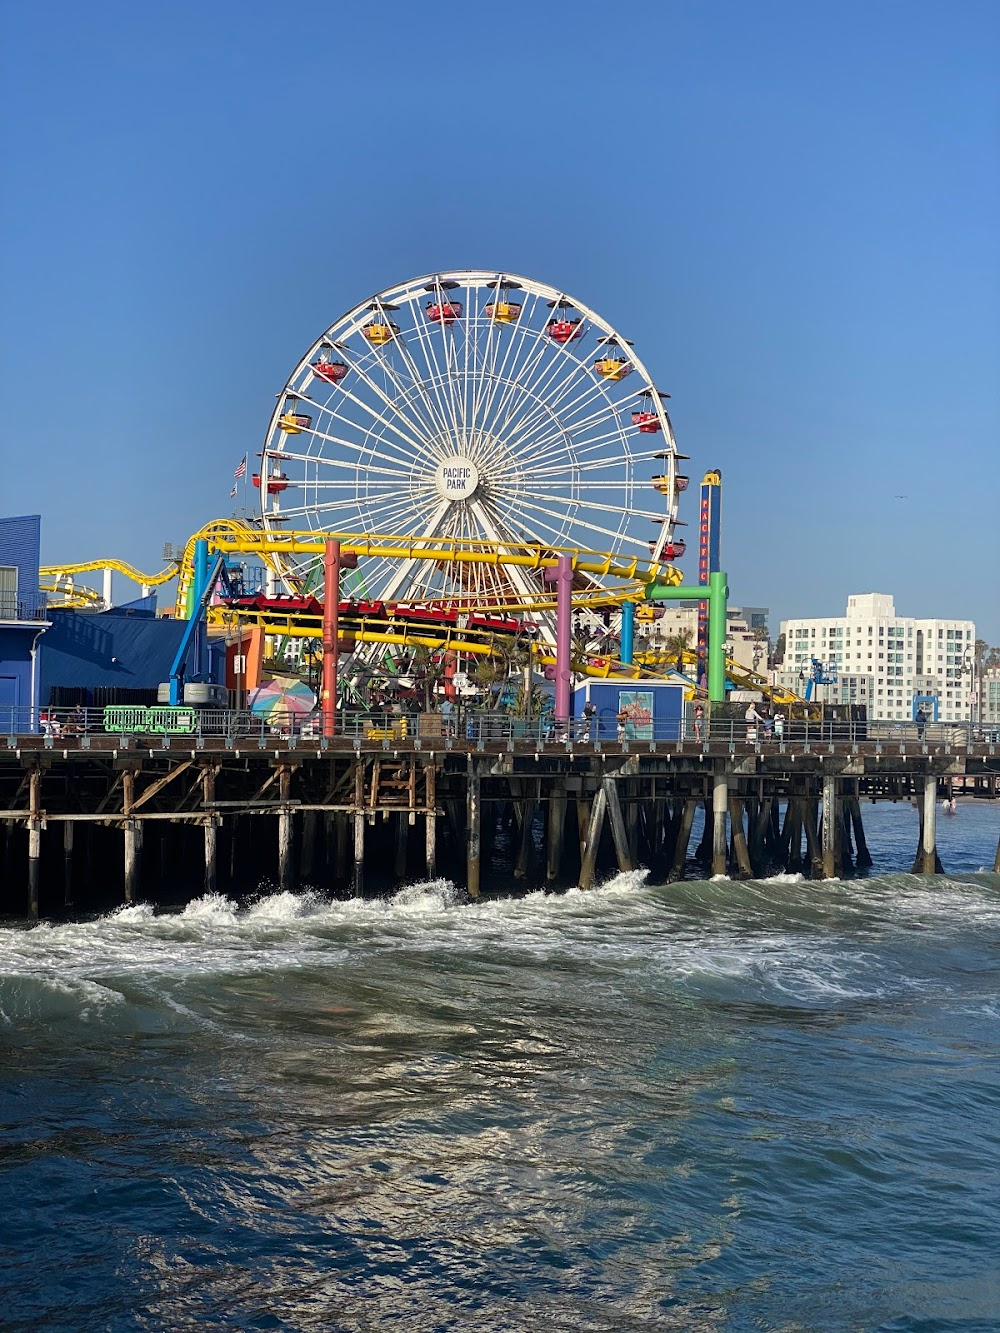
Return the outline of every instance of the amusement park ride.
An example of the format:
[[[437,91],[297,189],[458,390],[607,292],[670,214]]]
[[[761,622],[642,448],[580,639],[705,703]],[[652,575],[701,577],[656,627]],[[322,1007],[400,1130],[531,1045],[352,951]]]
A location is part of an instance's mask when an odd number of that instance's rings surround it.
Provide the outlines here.
[[[180,556],[151,576],[113,559],[43,569],[50,602],[83,609],[110,603],[110,571],[118,571],[148,590],[176,579],[175,616],[236,628],[254,624],[279,640],[321,639],[344,674],[371,675],[417,645],[434,653],[506,658],[514,639],[529,644],[532,658],[556,677],[556,717],[567,710],[571,674],[653,678],[666,670],[656,656],[635,652],[631,631],[636,603],[701,599],[705,630],[684,662],[692,665],[691,691],[705,688],[711,702],[723,700],[727,674],[741,686],[764,688],[764,680],[724,659],[726,576],[718,569],[718,474],[707,528],[703,485],[698,588],[684,587],[676,563],[686,552],[677,502],[688,486],[665,402],[631,343],[588,307],[545,283],[488,271],[455,271],[410,280],[362,302],[329,327],[302,355],[278,396],[252,478],[261,506],[252,520],[216,519],[191,538]],[[623,608],[618,657],[587,654],[569,664],[569,616],[589,618],[597,629],[609,608]],[[217,590],[214,582],[249,556],[264,568],[264,591],[250,595],[236,584]],[[77,579],[103,570],[104,596]],[[330,582],[331,542],[341,554],[335,583]]]

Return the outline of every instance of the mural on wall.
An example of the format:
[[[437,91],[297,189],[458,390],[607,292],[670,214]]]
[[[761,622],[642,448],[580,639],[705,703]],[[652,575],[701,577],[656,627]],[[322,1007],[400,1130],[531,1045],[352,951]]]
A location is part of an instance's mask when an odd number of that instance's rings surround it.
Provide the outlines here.
[[[653,719],[653,690],[623,690],[619,692],[619,709],[626,713],[625,735],[626,739],[649,740],[654,738]]]

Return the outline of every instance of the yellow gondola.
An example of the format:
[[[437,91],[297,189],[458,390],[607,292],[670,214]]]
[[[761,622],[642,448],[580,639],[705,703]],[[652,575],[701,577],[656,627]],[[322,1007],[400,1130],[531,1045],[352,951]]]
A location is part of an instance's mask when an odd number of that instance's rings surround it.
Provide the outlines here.
[[[310,415],[286,411],[279,419],[279,426],[282,432],[289,434],[297,434],[310,428],[312,420]]]
[[[363,334],[369,342],[376,346],[382,346],[390,342],[399,332],[399,327],[393,323],[385,323],[374,321],[364,327]]]
[[[496,323],[511,324],[517,321],[521,314],[522,304],[502,301],[489,304],[485,307],[486,316]]]
[[[594,370],[600,377],[612,381],[620,381],[632,371],[632,364],[623,358],[605,356],[597,359],[594,363]]]

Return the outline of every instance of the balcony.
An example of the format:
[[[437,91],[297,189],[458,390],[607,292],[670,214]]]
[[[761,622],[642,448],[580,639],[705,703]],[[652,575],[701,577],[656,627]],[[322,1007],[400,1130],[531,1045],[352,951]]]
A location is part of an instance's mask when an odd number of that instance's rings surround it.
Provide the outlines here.
[[[46,620],[47,604],[45,595],[40,593],[33,596],[20,596],[16,593],[0,592],[0,622],[38,622]]]

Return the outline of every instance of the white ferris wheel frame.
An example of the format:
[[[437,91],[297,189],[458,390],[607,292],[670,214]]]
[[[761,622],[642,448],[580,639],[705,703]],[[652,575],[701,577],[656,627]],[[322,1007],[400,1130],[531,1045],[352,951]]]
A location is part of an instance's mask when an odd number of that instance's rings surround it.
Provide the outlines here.
[[[669,415],[649,373],[631,345],[595,311],[559,289],[519,275],[487,270],[452,270],[410,279],[361,302],[325,330],[301,357],[277,399],[265,439],[260,472],[261,521],[266,531],[285,532],[287,523],[316,532],[365,532],[361,516],[379,514],[378,532],[416,540],[444,537],[502,550],[524,544],[643,554],[644,561],[659,562],[677,521],[677,450]],[[403,560],[374,570],[374,594],[382,601],[486,601],[500,593],[496,572],[474,587],[435,591],[426,581],[427,561]],[[534,466],[506,495],[481,494],[484,478],[518,439],[535,449]],[[344,498],[289,507],[267,484],[289,461],[314,470],[315,479],[291,480],[287,485]],[[559,344],[532,320],[551,305],[554,319],[563,307],[580,321],[585,336]],[[625,357],[629,364],[628,387],[602,379],[594,370],[596,346]],[[623,413],[638,406],[657,417],[650,450],[630,447],[638,428],[622,424]],[[512,601],[537,599],[540,587],[524,569],[507,565],[502,576]],[[381,348],[370,346],[363,331],[372,321],[393,325],[405,307],[413,320]],[[347,378],[334,385],[316,376],[313,367],[323,353],[348,365]],[[311,416],[305,453],[297,436],[281,431],[284,414],[298,409]],[[463,297],[464,309],[453,322],[430,323],[425,306]],[[503,326],[484,314],[490,299],[521,304],[521,318]],[[283,583],[290,591],[301,587],[306,561],[277,557]],[[634,475],[635,464],[654,461],[663,490]],[[655,512],[628,503],[641,488],[664,506]],[[342,414],[346,403],[370,420],[366,442],[361,426]],[[476,423],[492,411],[508,413],[492,433]],[[617,461],[628,475],[618,480],[599,477]],[[660,532],[630,533],[636,522],[654,522]],[[599,492],[622,492],[626,503],[606,503]],[[441,475],[447,467],[471,473],[457,482]],[[571,415],[593,402],[595,409],[576,421]],[[454,499],[441,492],[444,484],[460,488]],[[585,542],[564,540],[583,531],[593,538]],[[570,495],[546,493],[546,486],[568,488]],[[527,461],[510,456],[508,472]],[[622,447],[618,459],[608,453],[612,442]],[[485,346],[477,366],[480,336],[485,332]],[[569,483],[563,478],[567,466],[576,471]],[[571,431],[584,436],[577,450]],[[533,514],[534,524],[512,515]],[[321,467],[335,474],[320,481]]]

